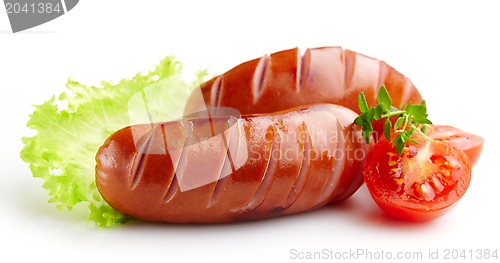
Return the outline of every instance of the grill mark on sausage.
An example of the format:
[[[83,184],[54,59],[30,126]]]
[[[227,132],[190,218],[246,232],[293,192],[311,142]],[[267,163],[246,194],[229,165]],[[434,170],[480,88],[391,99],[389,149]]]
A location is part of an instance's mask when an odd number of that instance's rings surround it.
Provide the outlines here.
[[[168,204],[173,198],[179,190],[179,186],[177,176],[174,175],[174,177],[171,183],[168,187],[168,189],[162,201],[162,204]]]
[[[272,130],[272,135],[273,137],[269,156],[264,175],[259,185],[257,190],[254,194],[252,198],[245,208],[243,208],[243,211],[248,212],[253,210],[260,206],[264,202],[265,198],[269,192],[276,175],[276,170],[279,157],[274,159],[273,154],[277,148],[278,152],[281,156],[281,152],[279,150],[280,144],[280,136],[274,123],[268,129],[268,134]]]
[[[183,173],[185,168],[186,158],[187,158],[186,153],[186,147],[187,147],[192,135],[193,124],[189,121],[181,121],[180,124],[184,129],[185,139],[184,143],[177,167],[174,167],[173,176],[174,178],[168,186],[165,194],[162,200],[162,203],[165,204],[169,203],[174,197],[179,190],[178,175]]]
[[[264,87],[266,78],[267,78],[267,74],[269,70],[270,58],[268,55],[264,55],[260,60],[255,70],[252,83],[253,98],[253,102],[255,105],[258,101],[261,95],[263,87]]]
[[[304,187],[307,180],[307,175],[309,171],[310,155],[310,151],[311,151],[310,147],[311,139],[308,131],[305,122],[302,122],[300,135],[305,137],[300,140],[303,145],[302,160],[298,175],[287,197],[281,206],[281,210],[288,209],[297,199],[302,191],[303,187]]]
[[[227,187],[231,181],[230,178],[230,176],[227,176],[223,178],[216,181],[216,185],[213,192],[211,197],[207,205],[207,208],[210,208],[217,204],[220,201],[223,194],[227,188]]]
[[[345,145],[345,139],[342,125],[337,120],[337,143],[334,156],[335,162],[326,187],[323,190],[315,206],[325,204],[329,200],[331,196],[335,191],[341,176],[342,176],[345,165],[345,158],[347,158],[346,154]]]
[[[299,50],[299,52],[297,52],[297,56],[298,56],[297,60],[296,75],[296,93],[299,93],[301,88],[301,78],[302,70],[301,72],[302,64],[302,60],[303,56],[302,55]]]
[[[300,92],[300,88],[301,90],[304,86],[307,80],[309,74],[310,68],[310,61],[311,53],[310,49],[306,49],[300,60],[300,72],[298,72],[300,76],[300,82],[298,82],[298,84],[299,90],[296,92]]]
[[[221,97],[222,89],[222,79],[223,75],[219,75],[214,81],[212,86],[211,88],[210,103],[212,107],[219,107],[221,103],[222,95]]]
[[[149,149],[151,142],[153,136],[154,130],[152,129],[149,134],[147,139],[145,143],[141,145],[140,146],[137,150],[134,156],[131,169],[130,172],[129,179],[130,177],[130,183],[129,190],[134,190],[137,186],[143,174],[144,168],[145,170],[144,164],[146,156],[145,152]]]
[[[229,138],[225,141],[227,141],[226,148],[226,157],[222,166],[223,168],[228,162],[231,169],[231,173],[234,173],[236,169],[232,156],[233,154],[237,154],[238,149],[236,149],[236,152],[232,153],[231,148],[231,140],[235,137],[239,141],[240,124],[237,120],[233,125],[237,125],[237,128],[231,130],[231,119],[228,120],[229,130]],[[231,180],[230,181],[231,176],[227,175],[221,179],[220,178],[224,169],[222,168],[220,171],[217,181],[209,201],[207,205],[207,209],[213,206],[219,202]],[[236,134],[233,134],[233,130],[236,130]]]
[[[343,65],[344,75],[344,88],[346,95],[347,93],[348,88],[349,90],[351,80],[353,73],[353,64],[352,57],[349,55],[347,50],[342,49],[342,53],[341,53]]]

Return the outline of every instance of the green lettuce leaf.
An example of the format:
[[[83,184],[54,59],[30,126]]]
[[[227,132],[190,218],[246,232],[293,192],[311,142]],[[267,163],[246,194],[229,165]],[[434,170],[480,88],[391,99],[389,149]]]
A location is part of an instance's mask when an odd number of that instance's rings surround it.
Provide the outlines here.
[[[121,224],[133,219],[110,207],[101,196],[95,184],[95,155],[107,137],[117,130],[140,121],[137,117],[143,115],[144,110],[140,104],[130,102],[140,95],[157,99],[154,103],[148,102],[148,110],[155,113],[155,121],[167,121],[181,116],[186,100],[197,82],[187,83],[180,78],[182,65],[172,57],[166,57],[154,69],[146,74],[137,74],[133,78],[121,80],[118,84],[114,85],[108,82],[103,82],[101,87],[83,85],[70,79],[67,84],[68,91],[54,97],[40,105],[36,106],[26,126],[37,131],[34,137],[22,137],[24,147],[21,152],[21,159],[28,163],[33,176],[44,180],[43,186],[50,196],[49,202],[55,203],[60,210],[64,208],[71,210],[77,203],[85,203],[89,209],[88,219],[103,227],[110,227],[115,224]],[[207,72],[200,72],[196,80],[200,81]]]

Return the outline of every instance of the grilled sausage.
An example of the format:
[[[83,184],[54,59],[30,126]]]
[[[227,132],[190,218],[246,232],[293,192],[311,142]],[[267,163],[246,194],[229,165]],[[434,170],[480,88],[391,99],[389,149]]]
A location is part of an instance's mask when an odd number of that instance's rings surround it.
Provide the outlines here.
[[[222,117],[204,118],[171,122],[130,126],[120,130],[111,135],[100,149],[96,157],[96,183],[101,194],[112,207],[133,217],[150,221],[204,223],[230,222],[262,218],[305,211],[346,198],[356,191],[362,183],[361,169],[368,147],[362,140],[360,128],[351,123],[358,114],[344,107],[331,104],[319,104],[312,106],[295,108],[271,114],[249,115],[241,117]]]
[[[410,80],[383,61],[378,60],[349,50],[345,50],[339,47],[323,47],[319,48],[307,49],[302,56],[297,48],[278,52],[240,64],[227,72],[212,79],[201,85],[201,93],[193,93],[185,109],[186,113],[191,113],[204,110],[206,106],[211,107],[229,107],[237,109],[243,114],[269,113],[303,105],[318,103],[332,103],[344,106],[358,113],[357,97],[360,92],[364,92],[370,108],[377,105],[376,97],[380,87],[383,83],[388,90],[393,100],[393,105],[399,108],[408,103],[417,104],[422,101],[421,95]],[[374,125],[376,136],[382,132],[382,121]]]

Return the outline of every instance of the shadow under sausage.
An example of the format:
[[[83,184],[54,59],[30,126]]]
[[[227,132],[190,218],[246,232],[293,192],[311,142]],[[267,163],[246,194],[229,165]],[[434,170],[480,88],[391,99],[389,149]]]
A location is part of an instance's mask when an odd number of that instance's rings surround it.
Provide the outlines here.
[[[208,233],[224,231],[245,230],[253,231],[257,230],[272,231],[278,228],[294,228],[299,224],[303,225],[314,224],[338,224],[339,229],[347,224],[354,227],[359,226],[370,228],[397,229],[415,229],[424,228],[435,221],[420,223],[406,222],[389,217],[375,204],[364,184],[354,195],[343,201],[325,206],[314,210],[290,215],[282,215],[269,218],[225,223],[213,223],[209,224],[150,222],[139,220],[133,220],[122,225],[115,225],[110,229],[133,231],[161,231]],[[30,184],[22,181],[16,181],[2,193],[10,197],[9,206],[11,211],[22,216],[38,220],[53,221],[59,225],[77,225],[84,224],[86,228],[94,223],[86,221],[89,212],[84,204],[78,204],[68,213],[65,208],[60,211],[52,204],[48,203],[48,197],[43,189],[29,178]]]
[[[177,232],[190,231],[201,233],[205,233],[231,231],[236,229],[240,230],[257,231],[274,231],[277,229],[296,228],[298,224],[302,226],[306,227],[312,224],[324,224],[334,228],[336,223],[340,229],[350,224],[353,227],[407,230],[412,231],[412,230],[424,228],[433,222],[421,223],[408,222],[394,219],[387,215],[374,203],[365,186],[362,186],[355,195],[343,201],[325,206],[317,209],[300,213],[288,215],[282,215],[270,218],[224,223],[212,223],[208,224],[192,223],[180,223],[148,222],[139,220],[125,224],[122,227],[131,231],[141,230],[142,231],[160,231],[165,230]]]

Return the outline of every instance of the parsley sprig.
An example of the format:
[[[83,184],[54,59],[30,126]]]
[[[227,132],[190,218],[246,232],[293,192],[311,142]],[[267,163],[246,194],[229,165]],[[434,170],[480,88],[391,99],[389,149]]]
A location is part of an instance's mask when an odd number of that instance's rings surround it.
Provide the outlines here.
[[[396,151],[400,156],[407,141],[418,143],[412,138],[413,132],[418,132],[425,138],[431,140],[426,134],[426,124],[433,124],[427,117],[428,116],[425,101],[418,105],[407,104],[400,109],[392,106],[392,100],[386,88],[383,84],[378,93],[377,98],[378,106],[369,108],[365,95],[362,91],[358,96],[358,106],[362,114],[356,118],[354,122],[356,125],[363,126],[362,135],[365,141],[369,144],[373,130],[372,121],[377,121],[381,119],[385,119],[383,128],[383,132],[386,139],[391,141],[391,128],[397,134],[392,143],[393,147],[396,147]],[[393,125],[390,119],[394,117],[396,120]]]

